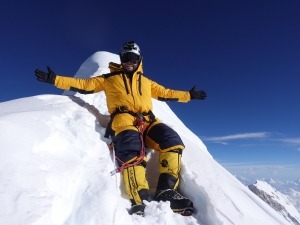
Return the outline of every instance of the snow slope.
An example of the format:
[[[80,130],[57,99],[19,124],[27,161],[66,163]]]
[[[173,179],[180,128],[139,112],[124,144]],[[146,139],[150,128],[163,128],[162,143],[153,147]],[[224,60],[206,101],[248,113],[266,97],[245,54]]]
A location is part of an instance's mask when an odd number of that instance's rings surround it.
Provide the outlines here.
[[[277,211],[283,215],[286,220],[297,225],[300,225],[300,214],[294,206],[285,195],[278,191],[274,189],[271,185],[264,181],[257,180],[255,184],[249,186],[250,191],[251,190],[262,199],[269,205]]]
[[[183,163],[180,190],[194,201],[196,212],[193,217],[183,217],[172,212],[168,206],[168,202],[164,203],[150,202],[146,208],[145,217],[127,215],[127,210],[130,204],[124,190],[120,175],[110,176],[110,172],[115,168],[112,155],[107,146],[108,140],[104,138],[105,129],[99,126],[99,119],[106,119],[100,114],[107,114],[104,94],[83,95],[64,92],[69,95],[41,95],[0,103],[0,139],[1,143],[0,156],[0,224],[11,225],[84,225],[131,225],[166,224],[192,225],[196,224],[209,225],[233,224],[238,225],[279,225],[290,224],[279,214],[271,208],[213,159],[202,142],[192,131],[187,128],[165,103],[154,100],[154,113],[166,123],[174,128],[181,136],[186,146],[182,159]],[[107,52],[96,52],[82,64],[75,76],[80,77],[88,77],[102,73],[108,72],[107,66],[109,61],[119,62],[117,55]],[[157,173],[157,153],[149,149],[148,177],[152,194],[156,183]]]
[[[272,179],[265,179],[264,181],[270,184],[271,186],[285,195],[286,195],[289,200],[298,211],[299,213],[300,211],[300,179],[299,179],[292,181],[286,181],[284,182]]]

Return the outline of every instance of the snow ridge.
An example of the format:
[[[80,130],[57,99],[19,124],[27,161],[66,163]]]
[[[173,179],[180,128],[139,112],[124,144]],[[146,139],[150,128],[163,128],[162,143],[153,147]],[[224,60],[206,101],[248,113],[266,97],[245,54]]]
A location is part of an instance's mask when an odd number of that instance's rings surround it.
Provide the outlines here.
[[[249,185],[249,189],[274,209],[280,213],[286,220],[295,224],[296,225],[300,225],[300,214],[297,210],[288,199],[285,195],[276,190],[270,185],[264,181],[256,181],[256,183],[251,185]]]
[[[183,124],[166,103],[153,100],[155,115],[177,131],[182,138],[186,146],[182,158],[183,166],[181,177],[180,190],[194,201],[196,212],[192,217],[184,217],[173,213],[166,203],[154,201],[147,203],[145,217],[135,215],[129,216],[127,210],[130,205],[120,175],[110,176],[110,173],[115,167],[112,155],[107,146],[110,140],[104,138],[105,129],[99,125],[99,116],[107,114],[106,101],[104,93],[82,95],[66,91],[64,96],[54,95],[41,95],[0,103],[0,139],[1,143],[0,156],[0,224],[13,225],[133,225],[165,224],[192,225],[263,225],[267,224],[278,225],[291,224],[259,198],[214,160],[201,140]],[[98,75],[99,71],[103,72],[108,70],[108,62],[112,61],[119,63],[118,58],[116,54],[105,52],[97,52],[87,59],[80,68],[76,75],[78,77],[86,77]],[[147,171],[152,194],[157,180],[157,153],[149,148]]]

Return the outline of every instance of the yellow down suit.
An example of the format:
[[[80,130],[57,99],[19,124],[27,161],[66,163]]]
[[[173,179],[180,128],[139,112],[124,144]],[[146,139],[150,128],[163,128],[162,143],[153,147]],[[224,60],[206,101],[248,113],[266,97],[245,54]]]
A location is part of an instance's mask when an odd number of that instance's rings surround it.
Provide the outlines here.
[[[180,137],[172,128],[161,122],[152,114],[152,98],[164,101],[170,101],[187,102],[191,100],[189,92],[169,89],[162,86],[148,78],[143,74],[141,61],[136,71],[131,76],[126,73],[119,64],[111,63],[109,65],[111,73],[105,74],[87,79],[75,78],[57,75],[54,84],[58,88],[75,91],[85,94],[96,93],[101,91],[105,92],[108,110],[111,115],[111,120],[109,125],[110,133],[115,149],[119,165],[128,162],[133,162],[140,154],[142,142],[146,147],[160,151],[160,173],[172,175],[174,182],[167,184],[162,180],[159,189],[168,188],[176,188],[178,185],[178,179],[180,168],[181,155],[184,145]],[[123,169],[122,173],[128,195],[133,204],[142,204],[142,200],[149,200],[149,189],[145,174],[146,158],[143,163]],[[143,143],[140,138],[140,134],[136,125],[136,114],[141,114],[145,121],[146,130],[143,135]]]

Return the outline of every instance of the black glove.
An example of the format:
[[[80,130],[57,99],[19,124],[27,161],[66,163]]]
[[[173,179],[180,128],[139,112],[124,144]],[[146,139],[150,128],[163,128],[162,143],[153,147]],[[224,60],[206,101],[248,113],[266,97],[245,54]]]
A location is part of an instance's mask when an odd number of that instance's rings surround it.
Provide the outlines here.
[[[45,72],[38,69],[35,70],[35,74],[37,78],[37,80],[48,83],[54,84],[56,76],[57,75],[53,72],[49,66],[47,66],[48,72]]]
[[[203,90],[197,91],[195,90],[195,86],[189,91],[191,98],[192,99],[197,99],[204,100],[206,97],[207,96],[205,91]]]

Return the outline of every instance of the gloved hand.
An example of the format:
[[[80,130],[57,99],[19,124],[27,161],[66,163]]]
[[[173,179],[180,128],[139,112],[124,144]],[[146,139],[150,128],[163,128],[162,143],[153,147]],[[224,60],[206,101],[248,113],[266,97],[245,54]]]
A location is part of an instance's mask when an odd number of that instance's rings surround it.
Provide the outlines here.
[[[37,80],[48,83],[54,84],[56,76],[57,75],[53,72],[49,66],[47,66],[48,72],[45,72],[38,69],[35,70],[35,74],[37,78]]]
[[[189,91],[191,98],[191,100],[196,99],[204,100],[207,96],[205,91],[204,90],[196,91],[195,88],[197,86],[195,86]]]

